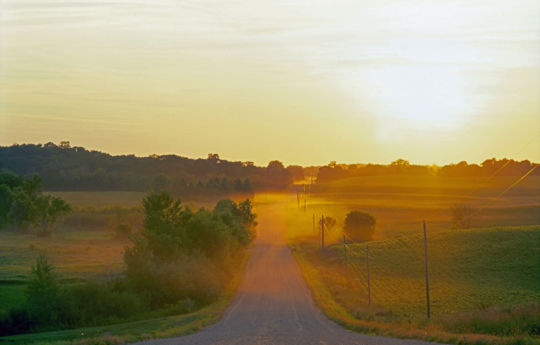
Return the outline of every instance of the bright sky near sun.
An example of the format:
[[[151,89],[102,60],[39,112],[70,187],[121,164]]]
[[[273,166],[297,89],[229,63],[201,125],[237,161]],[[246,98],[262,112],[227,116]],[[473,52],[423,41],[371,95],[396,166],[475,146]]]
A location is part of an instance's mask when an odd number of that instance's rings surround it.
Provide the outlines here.
[[[210,151],[232,160],[250,160],[262,165],[275,158],[289,164],[325,164],[332,159],[341,162],[389,162],[400,157],[416,163],[480,162],[489,157],[540,160],[540,2],[536,0],[457,1],[453,0],[368,1],[354,0],[287,1],[77,0],[0,0],[0,145],[70,140],[72,144],[115,154],[132,153],[140,155],[173,153],[190,157],[205,157]]]

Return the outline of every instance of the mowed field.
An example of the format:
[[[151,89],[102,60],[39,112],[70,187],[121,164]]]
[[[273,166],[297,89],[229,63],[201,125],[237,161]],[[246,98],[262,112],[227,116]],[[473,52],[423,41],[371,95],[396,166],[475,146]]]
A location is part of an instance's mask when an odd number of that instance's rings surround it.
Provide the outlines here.
[[[69,231],[61,228],[49,238],[43,238],[25,234],[17,234],[10,231],[0,231],[0,312],[7,310],[10,306],[16,306],[24,300],[24,288],[31,272],[31,268],[40,254],[45,254],[54,267],[61,279],[70,281],[92,279],[105,280],[113,278],[122,272],[123,266],[123,250],[129,241],[115,239],[113,230],[102,230],[74,229],[70,226]]]
[[[360,329],[409,328],[426,328],[425,271],[422,220],[426,220],[427,224],[432,318],[428,326],[442,332],[487,333],[499,336],[538,335],[539,329],[532,326],[540,324],[540,189],[539,178],[527,180],[498,197],[516,179],[504,178],[494,179],[488,183],[481,179],[431,179],[423,181],[413,177],[398,178],[377,176],[338,181],[311,187],[311,193],[305,193],[306,207],[304,212],[304,195],[300,194],[300,203],[295,199],[283,206],[288,218],[287,230],[288,240],[318,303],[328,315],[353,328],[358,327],[358,322],[368,322]],[[378,220],[374,241],[369,242],[371,303],[368,307],[367,285],[366,243],[348,243],[344,247],[342,227],[346,212],[358,210],[370,213]],[[453,229],[450,208],[457,204],[466,204],[477,209],[471,229]],[[321,238],[318,222],[322,214],[336,218],[337,225],[325,233],[326,250],[319,250]]]

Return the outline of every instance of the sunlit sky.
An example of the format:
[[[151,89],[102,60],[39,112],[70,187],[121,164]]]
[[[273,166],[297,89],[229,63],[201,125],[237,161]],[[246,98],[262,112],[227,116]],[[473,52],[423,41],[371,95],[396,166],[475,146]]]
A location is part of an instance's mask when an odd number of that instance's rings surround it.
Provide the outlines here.
[[[540,160],[540,1],[476,0],[375,1],[280,1],[84,0],[0,0],[0,145],[70,140],[72,144],[115,154],[147,155],[172,153],[190,157],[204,157],[212,151],[224,158],[265,164],[275,158],[287,164],[325,164],[332,160],[345,163],[364,162],[386,163],[400,157],[421,164],[442,164],[461,161],[478,162],[491,157]]]

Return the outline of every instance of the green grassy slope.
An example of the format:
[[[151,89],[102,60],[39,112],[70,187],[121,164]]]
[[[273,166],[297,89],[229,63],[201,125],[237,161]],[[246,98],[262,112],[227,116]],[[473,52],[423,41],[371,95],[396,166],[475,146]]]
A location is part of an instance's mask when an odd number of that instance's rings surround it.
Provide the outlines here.
[[[540,301],[540,227],[516,227],[461,230],[428,234],[428,246],[432,307],[434,314],[442,314],[503,304],[517,304],[529,301]],[[425,312],[424,261],[424,249],[422,235],[413,235],[394,239],[371,243],[370,250],[372,297],[375,303],[399,315],[413,316]],[[365,244],[354,244],[349,246],[349,261],[352,265],[355,278],[363,285],[365,281]],[[339,251],[340,259],[344,259],[342,246],[336,246],[335,250]]]
[[[430,275],[432,318],[430,322],[426,322],[426,307],[423,239],[421,235],[413,235],[369,243],[372,307],[367,307],[366,244],[348,244],[346,267],[343,245],[333,245],[322,253],[314,243],[290,242],[307,281],[319,306],[332,318],[348,326],[377,333],[419,337],[437,333],[436,339],[452,342],[452,336],[439,336],[446,333],[480,333],[506,337],[525,337],[537,342],[540,331],[540,232],[540,226],[524,226],[445,231],[428,234],[429,267]],[[423,329],[417,336],[414,329]]]

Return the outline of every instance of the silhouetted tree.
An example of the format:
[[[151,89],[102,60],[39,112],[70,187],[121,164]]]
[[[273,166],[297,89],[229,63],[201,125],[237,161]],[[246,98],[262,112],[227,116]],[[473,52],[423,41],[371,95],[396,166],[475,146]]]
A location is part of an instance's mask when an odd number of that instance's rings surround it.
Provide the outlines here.
[[[375,230],[376,220],[372,215],[358,211],[350,211],[346,216],[344,224],[344,230],[347,236],[356,241],[367,241],[371,240],[374,234]]]
[[[292,183],[292,178],[290,172],[285,169],[283,165],[280,161],[275,160],[268,163],[266,170],[266,182],[269,187],[274,188],[281,189],[287,186]]]
[[[478,213],[477,209],[469,205],[463,204],[455,204],[451,209],[451,215],[453,227],[457,229],[467,229],[471,227],[474,219]]]

